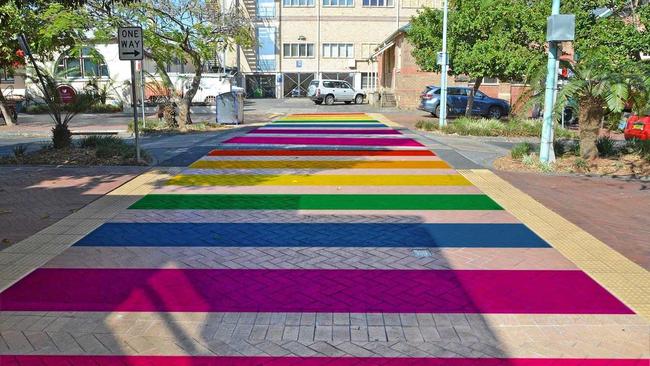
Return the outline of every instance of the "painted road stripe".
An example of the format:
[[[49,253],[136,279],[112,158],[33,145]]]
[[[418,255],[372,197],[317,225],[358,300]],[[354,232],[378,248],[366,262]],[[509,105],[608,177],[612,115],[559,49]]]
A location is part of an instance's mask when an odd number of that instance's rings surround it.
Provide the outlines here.
[[[248,134],[312,134],[316,135],[321,134],[354,134],[377,135],[402,135],[399,131],[391,129],[383,129],[385,130],[377,129],[333,129],[329,130],[309,129],[286,129],[264,128],[262,129],[258,129],[248,132]]]
[[[170,247],[296,247],[300,246],[329,247],[461,247],[486,248],[533,248],[550,247],[547,243],[522,224],[470,224],[464,223],[442,224],[343,224],[226,223],[105,223],[75,243],[76,246],[129,246]]]
[[[179,194],[150,194],[145,196],[132,205],[129,209],[240,209],[257,210],[261,209],[300,210],[444,210],[501,210],[500,206],[487,196],[480,194],[471,195],[461,194],[430,195],[404,194],[383,195],[371,194],[344,195],[332,194],[304,194],[300,195],[278,194],[253,194],[249,195],[233,194],[195,194],[191,195]]]
[[[219,175],[228,175],[232,176],[247,175],[286,176],[284,175],[299,176],[310,176],[314,177],[323,176],[347,176],[351,175],[366,176],[391,176],[395,175],[408,176],[448,176],[457,175],[457,171],[451,168],[445,169],[441,168],[433,169],[399,169],[401,168],[389,169],[384,168],[376,169],[347,169],[343,168],[335,169],[320,169],[316,168],[306,169],[269,169],[265,168],[261,169],[245,169],[241,168],[237,169],[191,168],[185,168],[178,173],[185,176],[202,175],[210,176]]]
[[[305,160],[310,161],[348,161],[352,162],[359,161],[437,161],[442,161],[442,159],[436,156],[211,156],[207,155],[202,157],[198,161],[301,161]]]
[[[252,212],[248,210],[224,210],[196,209],[190,210],[176,209],[156,210],[140,209],[136,210],[126,210],[119,213],[111,219],[112,222],[173,223],[189,222],[196,223],[243,223],[247,222],[272,223],[412,223],[520,223],[517,219],[505,210],[420,210],[416,211],[408,210],[345,210],[343,216],[339,210],[256,210]]]
[[[223,143],[226,144],[268,144],[291,145],[321,145],[344,146],[372,146],[376,147],[389,146],[397,146],[420,147],[425,146],[420,143],[410,138],[311,138],[289,137],[253,137],[244,136],[231,138]]]
[[[442,161],[211,161],[199,160],[190,165],[190,168],[217,169],[449,169],[450,167],[446,162]]]
[[[55,355],[0,355],[0,364],[7,366],[48,366],[52,365],[113,366],[262,366],[406,366],[648,366],[649,359],[595,359],[573,358],[446,358],[363,357],[309,357],[287,356],[153,356],[103,356],[67,355],[63,356]],[[174,338],[174,334],[170,334],[170,338]]]
[[[99,311],[226,312],[367,312],[390,313],[484,313],[547,314],[633,314],[631,310],[581,271],[433,270],[311,270],[163,269],[41,269],[36,270],[0,294],[1,311]]]
[[[387,125],[379,123],[368,123],[364,124],[346,123],[341,123],[337,124],[333,123],[306,123],[302,124],[290,123],[273,123],[275,124],[265,125],[268,127],[296,128],[313,127],[326,127],[347,128],[351,127],[360,128],[375,128],[388,127]]]
[[[257,149],[245,150],[232,150],[214,149],[207,154],[210,156],[356,156],[360,157],[369,156],[436,156],[434,152],[427,150],[261,150]]]
[[[482,195],[483,193],[474,186],[362,186],[320,186],[317,194],[354,195],[371,193],[376,195],[389,194],[411,195],[412,194],[467,194]],[[286,194],[291,195],[310,194],[314,194],[314,186],[184,186],[164,185],[166,186],[156,187],[152,193],[159,194],[244,194]]]
[[[430,255],[416,257],[412,249],[404,248],[321,248],[306,247],[288,248],[248,247],[244,248],[202,247],[191,248],[185,247],[176,248],[170,247],[162,251],[158,248],[144,247],[72,247],[47,263],[44,267],[51,268],[155,268],[208,269],[257,269],[272,268],[293,269],[399,269],[430,270],[434,269],[453,270],[469,269],[484,270],[577,270],[576,266],[552,248],[433,248],[427,249]]]
[[[460,175],[452,175],[284,175],[280,176],[274,175],[178,175],[173,177],[166,182],[167,185],[196,186],[262,186],[266,185],[305,186],[385,186],[412,186],[447,185],[451,186],[472,185],[467,179]]]
[[[282,123],[292,124],[313,123],[358,123],[362,124],[367,123],[382,123],[376,119],[364,118],[350,118],[346,117],[344,118],[313,118],[291,119],[283,119],[272,122],[271,124]]]

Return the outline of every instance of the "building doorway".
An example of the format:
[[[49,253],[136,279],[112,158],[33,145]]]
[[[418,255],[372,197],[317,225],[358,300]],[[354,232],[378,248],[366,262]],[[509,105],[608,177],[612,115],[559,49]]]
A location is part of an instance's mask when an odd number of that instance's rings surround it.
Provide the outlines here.
[[[245,82],[246,80],[246,92],[247,98],[275,98],[276,94],[275,87],[276,89],[275,75],[246,75]]]
[[[314,79],[314,73],[283,73],[283,97],[287,98],[296,97],[306,97],[309,85]]]

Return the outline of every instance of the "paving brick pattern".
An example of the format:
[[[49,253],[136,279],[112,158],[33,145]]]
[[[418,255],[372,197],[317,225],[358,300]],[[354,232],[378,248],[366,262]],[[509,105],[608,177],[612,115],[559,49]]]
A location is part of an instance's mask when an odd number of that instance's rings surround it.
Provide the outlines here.
[[[405,207],[355,207],[355,197],[364,194],[468,195],[469,202],[483,196],[480,190],[457,172],[434,167],[442,160],[427,150],[435,146],[403,129],[397,139],[368,134],[360,139],[356,129],[388,129],[393,125],[380,115],[296,115],[275,122],[253,134],[225,142],[201,159],[202,169],[178,169],[141,179],[149,183],[119,190],[120,196],[82,212],[84,218],[74,218],[73,227],[58,225],[0,256],[0,261],[11,261],[15,254],[30,269],[43,265],[41,280],[31,275],[0,295],[7,296],[0,314],[0,355],[63,355],[61,359],[0,358],[18,365],[46,364],[147,365],[356,365],[483,365],[498,366],[584,365],[599,366],[647,364],[650,357],[650,327],[647,321],[632,313],[551,246],[533,247],[517,239],[518,248],[436,248],[429,233],[407,229],[439,224],[471,224],[460,236],[487,242],[491,237],[471,228],[518,224],[516,217],[496,206],[481,210],[456,207],[434,210],[421,208],[414,201]],[[294,205],[283,209],[218,207],[137,207],[153,197],[172,194],[196,201],[209,195],[264,194],[296,195]],[[370,299],[385,306],[386,301],[445,307],[460,303],[472,312],[452,314],[444,311],[356,310],[335,313],[335,303],[344,293],[350,310],[364,301],[360,296],[374,288],[382,290]],[[351,206],[343,208],[301,207],[300,194],[345,195]],[[481,282],[500,274],[504,283],[492,292],[487,284],[468,292],[471,283],[457,275],[471,269]],[[52,300],[81,289],[116,306],[112,311],[92,311],[97,299],[68,297],[56,303]],[[146,355],[135,359],[75,359],[70,355]],[[228,285],[232,295],[217,296],[212,290],[202,295],[196,291],[218,283]],[[400,162],[437,162],[423,171],[396,169]],[[341,242],[353,237],[368,246],[322,247],[324,240]],[[201,311],[201,302],[217,301],[232,306],[229,311]],[[476,313],[476,305],[510,302],[502,315],[488,309]],[[436,273],[455,279],[460,286],[430,284]],[[578,305],[567,314],[557,310],[535,311],[534,306],[561,306]],[[616,315],[592,306],[606,300],[617,303]],[[216,247],[213,235],[226,235],[234,247]],[[102,236],[85,235],[98,228],[124,228]],[[203,355],[209,358],[150,358],[154,355]],[[243,245],[247,239],[278,244],[268,247]],[[492,239],[513,240],[508,234],[495,229]],[[61,303],[73,304],[78,311],[56,311]],[[237,311],[244,303],[267,311]],[[258,295],[273,288],[278,291],[260,302]],[[139,310],[120,311],[120,306],[137,303]],[[387,239],[401,245],[384,247],[375,243]],[[148,273],[135,288],[135,273]],[[563,278],[579,278],[584,284],[575,286]],[[408,279],[399,280],[399,270],[410,270]],[[73,283],[63,274],[75,272],[80,275]],[[282,246],[281,239],[291,240],[300,245]],[[125,245],[130,232],[130,243],[145,242],[146,246]],[[175,284],[163,277],[173,272]],[[177,246],[181,241],[202,246]],[[155,312],[146,311],[151,304],[158,304]],[[60,251],[81,238],[79,245]],[[194,311],[177,311],[188,304]],[[42,255],[26,254],[37,248]],[[377,143],[398,144],[377,148]],[[442,176],[427,170],[446,171]],[[585,294],[587,287],[599,293]],[[224,359],[215,356],[244,356]],[[175,228],[166,231],[149,228]]]

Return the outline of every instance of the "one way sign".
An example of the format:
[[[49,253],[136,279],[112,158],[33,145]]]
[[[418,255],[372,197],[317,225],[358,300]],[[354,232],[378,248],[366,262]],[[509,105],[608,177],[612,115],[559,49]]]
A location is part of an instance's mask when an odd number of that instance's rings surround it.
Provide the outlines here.
[[[120,27],[118,32],[119,54],[119,60],[143,60],[143,36],[141,27]]]

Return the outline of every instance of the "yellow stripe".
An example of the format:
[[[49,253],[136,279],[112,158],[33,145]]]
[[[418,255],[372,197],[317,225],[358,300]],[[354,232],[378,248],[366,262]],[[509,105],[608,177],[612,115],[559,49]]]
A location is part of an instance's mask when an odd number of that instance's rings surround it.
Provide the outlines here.
[[[226,161],[200,160],[190,165],[191,168],[210,169],[447,169],[451,167],[443,161]]]
[[[166,184],[184,186],[259,186],[275,185],[284,186],[430,186],[467,186],[472,184],[461,175],[284,175],[280,176],[276,175],[177,175],[169,180]]]

